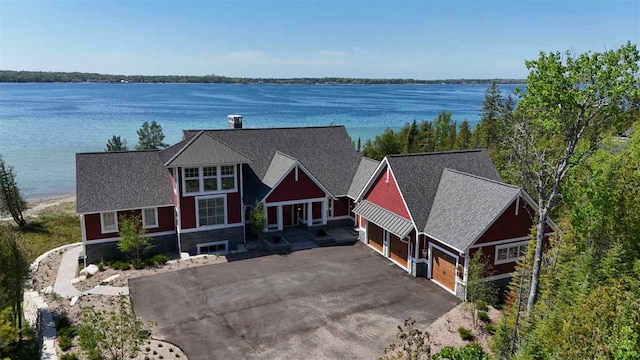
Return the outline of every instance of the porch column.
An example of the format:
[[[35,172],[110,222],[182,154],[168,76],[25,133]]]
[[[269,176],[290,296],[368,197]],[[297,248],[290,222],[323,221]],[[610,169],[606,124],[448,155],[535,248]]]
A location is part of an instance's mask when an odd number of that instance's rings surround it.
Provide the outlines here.
[[[311,201],[307,203],[307,226],[310,227],[313,225],[313,201],[312,203]]]
[[[264,218],[266,219],[265,224],[264,232],[266,232],[268,231],[269,223],[268,208],[265,203],[264,207],[263,205]]]
[[[327,213],[328,205],[328,201],[326,198],[322,200],[321,204],[322,204],[321,208],[322,220],[322,224],[325,225],[327,224]]]
[[[283,214],[282,205],[278,205],[277,208],[277,222],[278,230],[283,230]]]

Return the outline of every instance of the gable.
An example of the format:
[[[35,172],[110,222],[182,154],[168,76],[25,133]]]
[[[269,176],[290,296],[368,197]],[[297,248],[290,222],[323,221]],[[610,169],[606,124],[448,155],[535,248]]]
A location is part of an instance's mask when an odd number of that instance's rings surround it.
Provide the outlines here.
[[[313,179],[302,170],[299,166],[294,166],[289,172],[271,192],[266,198],[266,202],[277,202],[317,198],[321,198],[327,196],[322,188],[315,183]],[[297,182],[296,179],[296,171],[297,173]]]
[[[518,201],[514,201],[487,230],[483,233],[475,244],[480,244],[494,241],[524,237],[529,236],[533,225],[533,219],[535,212],[521,197]],[[551,228],[547,227],[546,232],[552,232]],[[516,215],[516,207],[518,207],[518,212]]]
[[[403,198],[397,185],[395,178],[387,166],[385,166],[380,173],[373,184],[363,198],[374,204],[406,219],[411,221],[411,217],[407,208],[404,204]]]

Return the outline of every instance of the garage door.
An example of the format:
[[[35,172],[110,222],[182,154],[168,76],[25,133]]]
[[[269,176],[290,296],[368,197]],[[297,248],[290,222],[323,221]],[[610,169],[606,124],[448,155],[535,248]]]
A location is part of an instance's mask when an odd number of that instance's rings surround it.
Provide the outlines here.
[[[368,221],[367,227],[368,225],[368,243],[377,250],[381,252],[383,251],[383,238],[384,234],[383,229],[376,225]]]
[[[405,267],[407,266],[408,250],[408,244],[402,242],[399,237],[398,237],[390,233],[390,257],[395,261]]]
[[[448,255],[441,251],[434,248],[432,250],[432,279],[454,292],[455,286],[455,278],[456,274],[455,269],[456,260],[453,256]]]

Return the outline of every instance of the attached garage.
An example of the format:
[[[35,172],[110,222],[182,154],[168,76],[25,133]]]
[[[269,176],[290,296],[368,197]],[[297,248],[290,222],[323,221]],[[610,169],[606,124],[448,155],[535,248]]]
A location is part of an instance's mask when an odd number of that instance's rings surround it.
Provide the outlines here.
[[[367,228],[368,238],[368,244],[377,250],[382,253],[383,252],[384,236],[384,230],[380,227],[368,221],[367,225],[368,229]]]
[[[389,242],[390,250],[389,252],[390,258],[402,266],[407,268],[408,254],[408,244],[401,241],[401,239],[393,234],[389,234]]]
[[[442,251],[432,247],[432,261],[431,268],[432,280],[453,292],[455,289],[456,265],[456,259],[452,256],[447,254]]]

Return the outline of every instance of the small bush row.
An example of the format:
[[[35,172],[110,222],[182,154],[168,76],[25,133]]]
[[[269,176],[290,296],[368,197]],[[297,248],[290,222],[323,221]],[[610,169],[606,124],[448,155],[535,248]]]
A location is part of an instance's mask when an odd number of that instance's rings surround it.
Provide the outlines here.
[[[132,266],[135,269],[139,270],[149,266],[160,266],[166,264],[168,261],[168,257],[163,254],[158,254],[156,255],[147,257],[139,259],[134,259],[130,261],[125,261],[121,260],[107,263],[103,266],[107,265],[115,270],[122,271],[130,270]],[[100,264],[99,267],[100,270]]]
[[[67,316],[63,314],[59,316],[56,320],[56,329],[58,336],[58,344],[61,350],[65,351],[69,350],[72,346],[73,340],[77,334],[76,328],[73,325]]]
[[[470,329],[462,327],[459,327],[458,330],[460,336],[462,340],[467,341],[473,341],[475,337]]]

